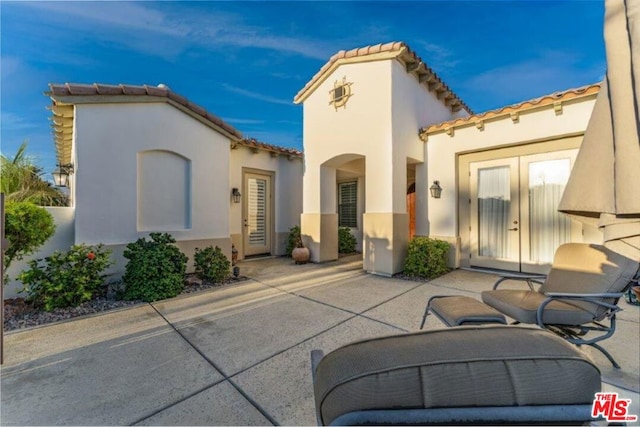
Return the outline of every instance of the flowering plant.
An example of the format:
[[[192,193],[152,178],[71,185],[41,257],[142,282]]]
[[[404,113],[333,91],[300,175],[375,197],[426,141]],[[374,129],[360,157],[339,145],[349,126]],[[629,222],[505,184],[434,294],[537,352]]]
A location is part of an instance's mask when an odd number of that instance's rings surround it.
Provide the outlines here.
[[[25,286],[28,297],[35,305],[42,306],[45,310],[50,311],[58,307],[76,306],[91,299],[103,282],[104,276],[103,271],[113,263],[110,259],[110,251],[101,245],[89,246],[80,244],[72,246],[68,252],[57,251],[43,259],[29,261],[29,269],[22,272],[18,278]]]

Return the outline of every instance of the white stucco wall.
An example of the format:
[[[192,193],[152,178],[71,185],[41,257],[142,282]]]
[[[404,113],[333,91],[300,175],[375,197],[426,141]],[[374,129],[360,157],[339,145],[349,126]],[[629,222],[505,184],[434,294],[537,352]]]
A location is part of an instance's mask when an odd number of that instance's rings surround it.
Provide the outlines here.
[[[366,202],[368,211],[379,212],[390,212],[392,188],[388,183],[392,181],[391,169],[392,149],[390,142],[392,137],[391,98],[391,61],[373,62],[341,65],[305,100],[303,125],[305,160],[305,187],[303,207],[305,213],[335,213],[335,201],[321,209],[319,166],[329,159],[342,154],[354,154],[366,157],[366,171],[376,171],[368,176]],[[336,79],[341,82],[345,75],[348,82],[353,82],[351,88],[353,95],[345,106],[337,110],[330,104],[329,91],[333,90]],[[327,195],[329,200],[335,200],[335,194]]]
[[[45,242],[38,252],[19,261],[15,259],[7,271],[10,281],[5,285],[4,294],[4,298],[11,298],[17,296],[23,285],[14,279],[20,272],[28,268],[28,262],[33,259],[43,258],[52,254],[56,251],[67,251],[74,243],[74,208],[70,207],[44,207],[52,216],[56,226],[55,233],[50,239]]]
[[[441,199],[430,201],[428,212],[429,229],[428,234],[435,236],[445,236],[454,237],[458,235],[457,207],[457,154],[524,144],[528,142],[554,139],[585,132],[596,98],[590,97],[564,102],[562,114],[557,115],[552,105],[520,114],[518,123],[514,123],[509,117],[484,121],[484,130],[480,130],[474,125],[459,128],[455,128],[452,136],[447,135],[444,131],[429,135],[425,147],[427,162],[427,183],[438,179],[443,190]]]
[[[138,209],[140,185],[150,177],[140,176],[139,161],[141,153],[150,150],[162,150],[173,153],[186,160],[189,165],[188,178],[191,195],[190,223],[184,225],[168,224],[164,227],[156,222],[162,218],[153,218],[154,228],[171,233],[178,240],[196,240],[218,238],[229,238],[229,139],[165,102],[137,104],[83,104],[76,106],[74,143],[75,153],[75,241],[92,244],[103,243],[113,245],[130,243],[152,231],[138,221]],[[150,189],[157,193],[148,198],[156,203],[170,205],[173,198],[184,203],[184,197],[180,193],[171,194],[170,187],[160,185]],[[161,171],[157,169],[158,179],[167,179]],[[151,208],[163,209],[162,205]]]
[[[416,163],[424,162],[424,144],[418,134],[418,129],[426,125],[433,124],[452,119],[454,115],[437,97],[424,86],[419,84],[416,77],[407,73],[404,67],[397,61],[391,61],[392,71],[392,101],[391,105],[392,115],[393,165],[395,172],[393,180],[393,192],[394,196],[393,211],[398,213],[406,212],[406,201],[405,196],[407,188],[406,171],[407,160]],[[424,203],[424,192],[429,188],[422,182],[416,182],[416,192],[420,192],[417,203]],[[465,110],[456,116],[465,115]]]
[[[320,262],[332,259],[333,244],[332,236],[336,212],[336,177],[344,173],[349,162],[364,158],[364,179],[359,179],[359,190],[364,186],[364,211],[361,230],[355,230],[359,245],[363,246],[365,270],[378,274],[389,275],[401,270],[409,234],[409,220],[406,207],[407,175],[408,163],[420,165],[424,159],[424,147],[417,130],[423,125],[450,119],[454,117],[448,108],[423,86],[419,84],[417,77],[407,73],[403,65],[395,59],[345,64],[335,69],[304,101],[304,132],[305,164],[303,212],[307,226],[303,228],[303,235],[310,235],[312,259]],[[351,84],[351,95],[345,107],[335,108],[330,102],[330,94],[336,81],[340,83],[344,80]],[[426,206],[420,209],[426,219]],[[419,201],[426,204],[423,196]]]
[[[242,192],[243,184],[243,171],[272,173],[275,179],[273,196],[275,220],[274,221],[275,235],[273,236],[276,240],[274,248],[275,254],[280,255],[284,254],[284,242],[291,226],[300,225],[300,214],[302,210],[302,182],[303,162],[302,158],[294,157],[290,158],[286,155],[272,156],[270,152],[263,150],[258,150],[254,153],[250,148],[240,145],[235,149],[231,150],[230,162],[229,194],[226,199],[230,198],[231,188],[238,188]],[[241,235],[243,231],[242,203],[230,203],[229,212],[231,235]]]

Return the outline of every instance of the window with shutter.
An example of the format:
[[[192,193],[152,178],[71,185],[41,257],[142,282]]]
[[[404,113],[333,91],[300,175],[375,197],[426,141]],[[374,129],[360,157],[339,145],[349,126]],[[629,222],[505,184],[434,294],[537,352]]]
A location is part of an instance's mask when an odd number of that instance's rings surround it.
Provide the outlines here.
[[[340,227],[346,227],[357,228],[357,181],[352,182],[338,183],[338,221]]]

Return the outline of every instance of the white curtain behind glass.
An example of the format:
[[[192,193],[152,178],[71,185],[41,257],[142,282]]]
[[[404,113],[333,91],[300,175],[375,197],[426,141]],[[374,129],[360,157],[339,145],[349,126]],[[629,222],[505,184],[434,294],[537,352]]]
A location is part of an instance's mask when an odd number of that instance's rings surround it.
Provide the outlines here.
[[[478,190],[479,252],[480,256],[500,258],[507,258],[509,253],[509,242],[508,235],[510,208],[510,170],[508,166],[478,169]]]
[[[549,263],[553,261],[553,256],[559,245],[570,241],[571,234],[570,221],[566,216],[561,214],[557,211],[558,205],[564,191],[570,172],[570,159],[560,159],[529,163],[529,193],[530,261],[541,263]]]

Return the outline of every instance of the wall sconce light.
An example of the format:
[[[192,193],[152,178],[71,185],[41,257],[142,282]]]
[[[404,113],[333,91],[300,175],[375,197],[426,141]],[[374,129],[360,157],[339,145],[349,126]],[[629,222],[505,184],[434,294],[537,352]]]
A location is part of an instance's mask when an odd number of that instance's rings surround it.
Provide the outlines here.
[[[233,188],[232,191],[232,196],[234,203],[240,203],[241,198],[241,194],[238,189],[239,188]]]
[[[441,197],[442,189],[440,185],[438,180],[435,180],[430,188],[430,192],[432,197],[437,199]]]
[[[73,164],[58,164],[56,169],[52,174],[55,185],[59,187],[68,187],[69,182],[68,181],[69,177],[74,171]]]

